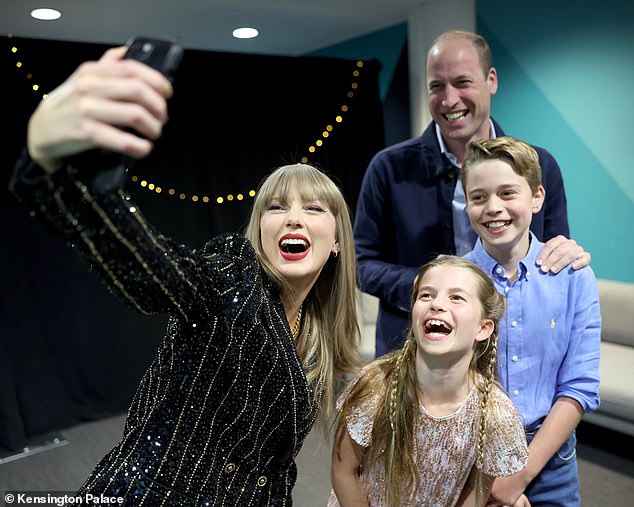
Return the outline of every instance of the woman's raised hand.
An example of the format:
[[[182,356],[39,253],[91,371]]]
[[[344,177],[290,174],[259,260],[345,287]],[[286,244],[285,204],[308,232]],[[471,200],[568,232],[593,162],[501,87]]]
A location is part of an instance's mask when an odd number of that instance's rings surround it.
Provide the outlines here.
[[[137,158],[147,157],[153,147],[153,142],[161,135],[162,129],[167,120],[167,99],[171,97],[173,91],[170,82],[159,72],[144,64],[131,59],[124,59],[126,47],[118,47],[109,50],[97,61],[85,62],[63,83],[38,105],[29,122],[27,136],[27,145],[31,158],[47,171],[53,172],[60,167],[63,158],[94,148],[101,148]],[[134,129],[135,133],[123,129]]]

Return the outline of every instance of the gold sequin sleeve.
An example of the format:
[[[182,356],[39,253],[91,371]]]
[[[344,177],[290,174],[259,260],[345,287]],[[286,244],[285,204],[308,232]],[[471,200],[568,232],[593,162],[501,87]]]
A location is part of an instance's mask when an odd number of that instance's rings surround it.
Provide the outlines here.
[[[163,236],[149,223],[121,187],[123,177],[116,176],[106,192],[99,192],[102,174],[68,165],[51,175],[46,174],[24,153],[9,184],[11,192],[26,204],[32,217],[38,218],[76,250],[110,289],[141,314],[170,313],[190,322],[192,315],[209,314],[220,297],[210,271],[220,269],[218,261],[222,254],[215,252],[213,262],[206,262],[211,257]],[[229,264],[240,257],[239,253],[226,258]]]

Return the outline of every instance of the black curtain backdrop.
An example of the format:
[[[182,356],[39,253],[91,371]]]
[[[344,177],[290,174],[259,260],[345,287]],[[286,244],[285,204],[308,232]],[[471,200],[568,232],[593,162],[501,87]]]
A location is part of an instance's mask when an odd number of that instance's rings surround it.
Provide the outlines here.
[[[340,185],[353,211],[362,177],[372,155],[384,146],[382,109],[378,92],[379,62],[369,61],[359,67],[355,61],[328,58],[259,56],[187,50],[175,80],[175,95],[170,104],[170,120],[153,154],[130,168],[127,190],[151,222],[166,234],[196,249],[217,233],[241,229],[245,225],[252,201],[248,194],[276,166],[300,161],[305,156],[332,176]],[[0,39],[4,51],[0,57],[4,132],[0,154],[0,169],[4,183],[0,187],[0,446],[10,450],[22,449],[32,437],[124,411],[163,334],[166,316],[141,317],[108,293],[70,249],[43,226],[29,218],[26,210],[6,191],[15,159],[24,145],[27,120],[41,98],[42,92],[56,87],[83,61],[98,58],[107,46],[4,37]],[[141,180],[162,187],[160,194],[141,186]],[[333,127],[327,138],[321,136],[329,124]],[[32,90],[33,83],[40,86],[38,93]],[[341,123],[334,121],[337,115],[344,117]]]

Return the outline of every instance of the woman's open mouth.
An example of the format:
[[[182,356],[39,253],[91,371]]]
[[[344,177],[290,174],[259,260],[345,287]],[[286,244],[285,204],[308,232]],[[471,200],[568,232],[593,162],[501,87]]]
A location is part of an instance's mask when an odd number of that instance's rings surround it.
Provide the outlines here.
[[[279,246],[281,256],[286,260],[300,260],[307,256],[310,246],[310,242],[303,236],[299,235],[287,234],[281,238],[278,244]]]

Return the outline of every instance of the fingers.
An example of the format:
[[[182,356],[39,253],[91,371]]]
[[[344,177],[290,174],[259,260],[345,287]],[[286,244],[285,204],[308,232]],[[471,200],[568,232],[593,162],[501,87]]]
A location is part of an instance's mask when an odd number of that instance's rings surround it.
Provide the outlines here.
[[[584,249],[573,240],[560,235],[546,242],[536,261],[537,265],[539,265],[542,272],[550,272],[555,274],[572,264],[573,269],[579,269],[588,265],[590,261],[590,254],[584,251]]]
[[[145,81],[137,78],[118,75],[110,75],[104,76],[99,73],[86,73],[69,82],[76,106],[78,115],[98,121],[104,122],[121,127],[134,129],[146,137],[154,140],[160,135],[163,124],[167,121],[167,104],[165,98],[156,88],[147,85]]]
[[[115,61],[123,59],[127,50],[127,46],[120,46],[111,48],[104,52],[104,53],[100,59],[100,61]]]
[[[152,141],[158,138],[167,119],[167,100],[172,94],[172,87],[168,80],[157,71],[142,63],[124,58],[126,48],[118,47],[107,51],[99,61],[84,63],[61,85],[55,90],[38,106],[29,123],[27,146],[32,158],[47,170],[55,170],[62,158],[92,148],[98,147],[117,152],[136,158],[146,156],[153,147]]]
[[[538,256],[536,262],[541,268],[542,272],[548,272],[553,263],[559,260],[559,254],[553,254],[557,249],[567,238],[561,235],[559,235],[547,241]]]
[[[515,507],[531,507],[530,501],[528,499],[525,494],[522,494],[514,506]]]
[[[587,266],[591,263],[591,254],[588,252],[584,251],[582,255],[576,260],[572,263],[571,267],[575,270],[577,270]]]
[[[146,83],[154,88],[165,98],[171,98],[173,90],[170,83],[165,76],[155,69],[145,64],[133,59],[124,60],[128,47],[122,46],[120,47],[112,48],[106,51],[100,60],[100,62],[108,63],[121,61],[123,65],[119,68],[126,72],[131,76],[135,76],[143,79]]]
[[[173,92],[171,84],[164,76],[154,69],[142,63],[132,60],[113,59],[118,53],[113,52],[110,59],[105,57],[98,62],[89,62],[82,64],[74,74],[68,80],[69,85],[74,86],[74,92],[82,96],[90,95],[116,101],[130,102],[137,103],[150,111],[151,114],[164,121],[166,120],[166,100],[170,98]]]

